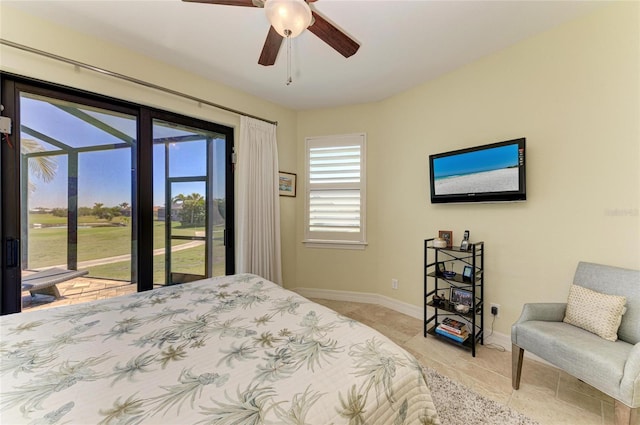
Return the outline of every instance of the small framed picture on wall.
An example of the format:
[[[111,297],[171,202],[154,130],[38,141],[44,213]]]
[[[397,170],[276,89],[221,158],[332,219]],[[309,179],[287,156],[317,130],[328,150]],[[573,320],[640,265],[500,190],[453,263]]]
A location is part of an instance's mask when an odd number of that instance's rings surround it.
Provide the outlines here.
[[[296,197],[296,178],[297,178],[296,174],[292,173],[283,172],[279,172],[279,196],[285,196]]]
[[[445,239],[447,242],[447,248],[451,248],[452,246],[453,237],[452,236],[452,231],[444,231],[440,230],[439,233],[439,237]]]

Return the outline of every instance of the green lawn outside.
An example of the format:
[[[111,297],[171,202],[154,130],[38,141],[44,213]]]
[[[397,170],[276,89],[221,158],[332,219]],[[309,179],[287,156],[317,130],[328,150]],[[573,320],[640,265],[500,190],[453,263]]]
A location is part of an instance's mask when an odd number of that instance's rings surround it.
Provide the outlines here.
[[[78,261],[84,261],[127,254],[131,254],[131,227],[127,226],[117,227],[95,227],[78,229]],[[33,269],[67,263],[67,228],[30,228],[29,232],[28,247],[29,268]],[[154,222],[154,249],[164,248],[165,243],[164,228],[164,222]],[[172,240],[172,246],[179,245],[190,241],[185,240]]]
[[[174,271],[194,274],[204,274],[204,246],[182,250],[172,253],[172,261],[180,266],[174,269]],[[120,262],[116,263],[108,264],[88,268],[90,276],[110,276],[111,279],[130,281],[130,273],[129,262]],[[214,246],[214,265],[213,276],[225,275],[224,246],[216,241],[216,246]],[[165,280],[165,254],[154,256],[154,284],[164,284]]]
[[[131,254],[131,228],[128,224],[124,226],[78,228],[78,261],[93,260],[127,254]],[[28,250],[28,269],[34,269],[67,263],[67,231],[66,227],[29,228]],[[202,274],[204,270],[204,246],[173,252],[174,271],[198,274]],[[89,267],[90,276],[122,280],[130,280],[131,271],[129,261]],[[224,248],[222,244],[223,228],[219,226],[214,232],[214,262],[219,264],[214,265],[214,275],[224,274]],[[54,216],[50,214],[30,214],[30,222],[46,225],[66,225],[66,218]],[[154,249],[162,249],[165,245],[164,222],[154,221]],[[154,259],[154,283],[164,283],[164,255],[156,255]],[[173,222],[173,233],[187,236],[204,233],[204,228],[181,228],[179,222]],[[92,216],[80,217],[81,223],[108,223]],[[172,240],[172,247],[191,242],[188,240]]]
[[[44,225],[67,225],[67,217],[58,217],[51,214],[29,213],[29,221],[30,225],[36,224],[36,223]],[[130,219],[127,217],[122,217],[122,216],[113,218],[110,222],[106,220],[95,217],[97,216],[89,215],[87,216],[79,216],[77,221],[81,224],[97,223],[106,224],[112,223],[116,224],[125,223]]]

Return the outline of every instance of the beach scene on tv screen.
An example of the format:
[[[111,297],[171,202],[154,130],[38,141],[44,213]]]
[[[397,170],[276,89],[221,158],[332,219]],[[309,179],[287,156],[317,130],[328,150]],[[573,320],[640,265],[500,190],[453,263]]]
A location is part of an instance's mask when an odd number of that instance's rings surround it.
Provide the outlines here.
[[[433,159],[434,173],[434,191],[436,195],[445,195],[515,191],[519,190],[519,165],[518,144],[504,146]]]

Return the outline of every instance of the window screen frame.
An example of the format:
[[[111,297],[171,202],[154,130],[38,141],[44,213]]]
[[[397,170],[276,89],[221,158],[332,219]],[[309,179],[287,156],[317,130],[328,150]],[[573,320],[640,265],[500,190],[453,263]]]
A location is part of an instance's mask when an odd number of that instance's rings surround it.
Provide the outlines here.
[[[367,203],[366,188],[366,133],[356,133],[351,134],[309,137],[305,138],[305,198],[304,243],[306,247],[347,249],[363,249],[367,246],[366,231],[366,207]],[[359,215],[360,225],[360,232],[345,232],[333,231],[329,232],[313,231],[311,227],[311,192],[319,190],[358,190],[360,194],[360,211]],[[313,183],[311,179],[311,151],[320,148],[338,148],[357,145],[360,149],[359,163],[360,167],[359,182],[336,183]]]

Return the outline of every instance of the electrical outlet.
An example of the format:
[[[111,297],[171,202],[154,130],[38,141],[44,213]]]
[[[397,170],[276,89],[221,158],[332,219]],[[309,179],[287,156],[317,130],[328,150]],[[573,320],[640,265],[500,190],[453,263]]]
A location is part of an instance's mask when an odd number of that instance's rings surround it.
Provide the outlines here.
[[[392,289],[397,290],[398,288],[398,279],[395,279],[395,278],[391,280]]]
[[[499,318],[500,316],[500,306],[499,304],[491,303],[490,306],[490,310],[491,314],[496,316],[496,318]],[[495,310],[495,315],[494,312],[494,308]]]

